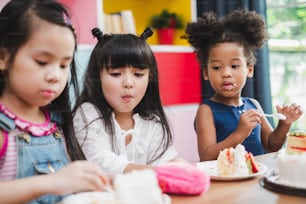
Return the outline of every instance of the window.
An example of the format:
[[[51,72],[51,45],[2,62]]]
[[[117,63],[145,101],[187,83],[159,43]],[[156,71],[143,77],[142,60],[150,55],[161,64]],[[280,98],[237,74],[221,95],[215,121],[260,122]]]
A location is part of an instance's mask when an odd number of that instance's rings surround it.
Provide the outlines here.
[[[294,102],[302,106],[305,113],[306,109],[306,1],[296,0],[267,0],[267,20],[269,37],[270,61],[270,68],[271,88],[273,109],[277,104],[292,103]],[[300,119],[293,124],[292,128],[297,129],[305,129],[306,119],[305,114]]]

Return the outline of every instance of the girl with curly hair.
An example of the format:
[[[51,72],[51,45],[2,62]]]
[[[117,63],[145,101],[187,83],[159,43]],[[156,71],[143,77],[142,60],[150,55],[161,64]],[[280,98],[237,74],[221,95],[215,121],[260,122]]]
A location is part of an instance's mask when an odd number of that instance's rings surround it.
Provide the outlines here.
[[[267,35],[264,20],[260,15],[253,11],[247,11],[242,9],[233,11],[224,17],[218,17],[214,12],[205,12],[197,22],[192,22],[187,25],[186,33],[183,37],[194,47],[201,67],[204,79],[209,81],[211,86],[215,92],[213,96],[204,100],[198,109],[195,120],[195,127],[197,135],[199,157],[201,161],[216,159],[220,151],[229,147],[234,147],[240,143],[245,146],[247,151],[252,152],[255,156],[268,152],[280,149],[293,122],[297,120],[302,114],[301,106],[294,104],[281,106],[277,105],[276,109],[278,113],[282,113],[286,118],[285,120],[280,120],[277,126],[274,130],[267,120],[263,115],[262,107],[256,99],[240,96],[247,79],[253,76],[256,59],[255,53],[257,49],[261,48],[267,39]]]

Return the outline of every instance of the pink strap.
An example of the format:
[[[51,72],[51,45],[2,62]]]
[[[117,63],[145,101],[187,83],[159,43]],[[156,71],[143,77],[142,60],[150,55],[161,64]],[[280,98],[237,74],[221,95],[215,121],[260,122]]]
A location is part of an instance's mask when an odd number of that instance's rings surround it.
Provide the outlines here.
[[[8,136],[7,132],[3,132],[3,140],[4,138],[3,144],[0,150],[0,160],[6,152],[8,145]]]

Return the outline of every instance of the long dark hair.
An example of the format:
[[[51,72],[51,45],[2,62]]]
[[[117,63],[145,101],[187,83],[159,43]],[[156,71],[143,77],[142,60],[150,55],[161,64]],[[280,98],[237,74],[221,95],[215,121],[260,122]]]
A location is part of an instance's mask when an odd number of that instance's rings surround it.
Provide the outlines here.
[[[40,21],[38,19],[69,28],[75,37],[75,41],[76,43],[76,35],[70,20],[68,10],[64,5],[54,0],[12,0],[1,10],[0,17],[0,55],[2,55],[3,49],[10,53],[9,62],[9,66],[12,64],[19,49],[22,46],[29,40],[37,25],[39,26]],[[77,83],[76,71],[74,59],[73,58],[71,66],[71,76],[63,91],[60,96],[48,105],[48,110],[53,114],[59,115],[62,121],[57,123],[63,130],[66,142],[67,150],[72,160],[85,159],[85,157],[79,145],[74,132],[72,120],[71,103],[68,89],[73,88],[75,96],[79,96],[79,91]],[[0,95],[2,95],[4,88],[5,75],[0,72]],[[77,44],[75,43],[75,51],[77,46]]]
[[[103,34],[99,29],[95,28],[93,31],[94,36],[99,40],[92,52],[90,58],[85,76],[83,90],[79,98],[76,103],[75,110],[85,102],[89,102],[96,106],[99,111],[106,130],[109,135],[112,142],[113,151],[117,151],[115,144],[115,135],[114,124],[112,118],[112,114],[113,110],[106,100],[102,91],[100,75],[101,70],[106,69],[130,66],[142,69],[149,69],[149,83],[145,94],[139,104],[135,107],[134,112],[139,114],[144,120],[153,120],[161,124],[163,128],[163,139],[159,147],[164,150],[159,154],[154,156],[150,161],[153,161],[162,156],[172,142],[172,134],[161,103],[159,89],[157,64],[153,53],[150,47],[145,40],[149,36],[153,34],[147,28],[140,37],[132,34]]]

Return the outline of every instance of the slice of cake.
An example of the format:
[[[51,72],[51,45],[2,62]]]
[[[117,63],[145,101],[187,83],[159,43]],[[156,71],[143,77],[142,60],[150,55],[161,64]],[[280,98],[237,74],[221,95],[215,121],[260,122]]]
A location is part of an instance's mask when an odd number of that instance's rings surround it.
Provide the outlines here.
[[[62,201],[57,204],[118,204],[114,194],[113,194],[106,192],[82,192],[84,193],[79,193],[70,195],[64,198],[63,201]]]
[[[306,132],[304,131],[294,131],[287,134],[286,148],[286,152],[289,154],[301,154],[305,152],[306,152]]]
[[[238,144],[235,148],[231,147],[232,148],[227,148],[221,151],[220,152],[217,159],[217,163],[218,175],[221,176],[246,176],[250,175],[259,171],[259,168],[252,154],[252,153],[246,151],[244,146],[240,144]]]
[[[305,174],[306,164],[306,152],[302,153],[292,153],[292,151],[289,155],[285,149],[281,149],[278,153],[277,157],[278,179],[280,183],[294,187],[302,188],[306,188],[306,178]]]
[[[277,157],[278,179],[280,183],[294,187],[306,188],[306,177],[304,172],[306,168],[306,131],[293,131],[287,134],[286,145],[285,143],[286,148],[279,150]]]
[[[163,194],[159,186],[156,174],[153,170],[147,169],[149,170],[134,171],[124,174],[120,174],[116,175],[114,179],[113,184],[115,190],[118,203],[123,204],[164,204],[163,198]]]

